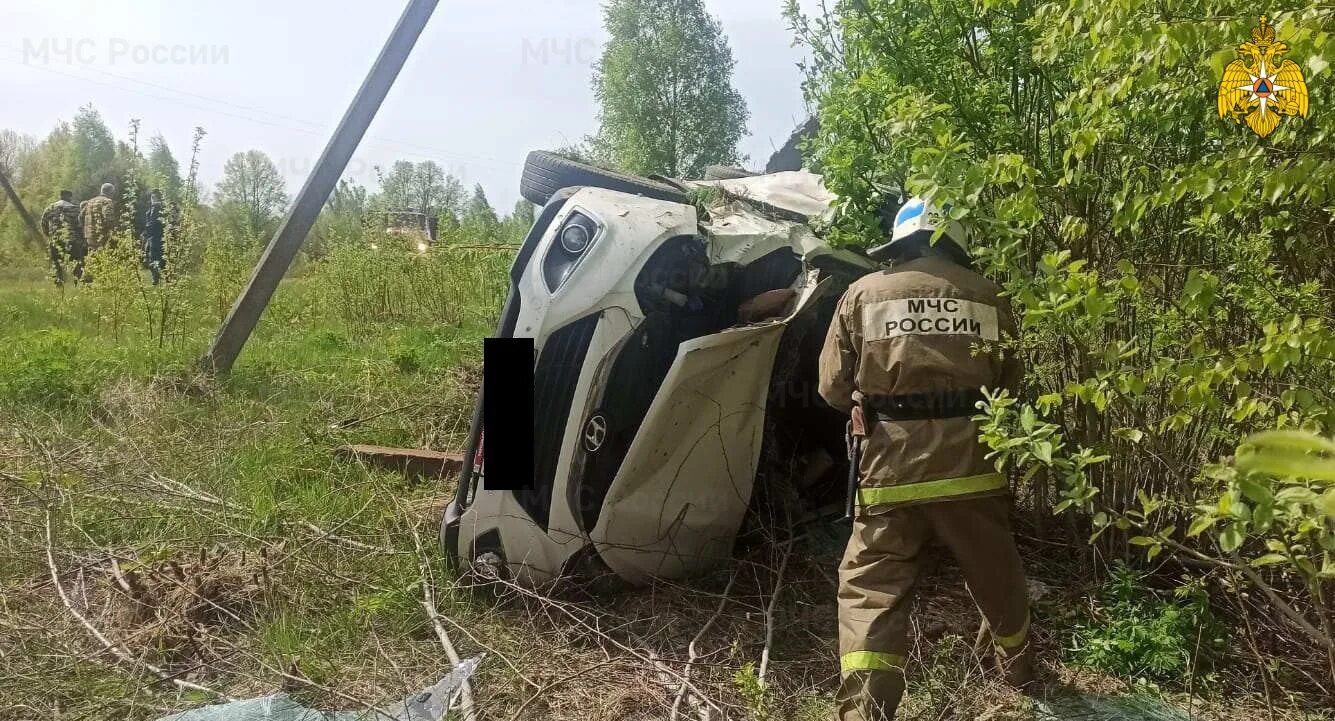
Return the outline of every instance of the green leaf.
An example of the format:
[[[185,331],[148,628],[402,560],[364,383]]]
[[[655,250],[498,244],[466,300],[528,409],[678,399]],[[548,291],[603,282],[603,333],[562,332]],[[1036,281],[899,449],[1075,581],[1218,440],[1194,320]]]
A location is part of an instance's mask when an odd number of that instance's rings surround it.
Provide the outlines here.
[[[1192,271],[1189,275],[1186,283],[1184,287],[1184,294],[1186,298],[1193,298],[1200,294],[1205,286],[1202,275],[1196,271]]]
[[[1046,394],[1039,397],[1036,402],[1040,409],[1045,413],[1049,412],[1053,409],[1061,406],[1064,400],[1062,394]]]
[[[1257,504],[1269,503],[1273,498],[1273,493],[1270,486],[1261,483],[1251,478],[1243,478],[1239,480],[1239,486],[1245,496]]]
[[[1288,563],[1288,557],[1275,553],[1271,553],[1262,556],[1255,559],[1251,560],[1250,564],[1255,567],[1259,567],[1284,563]]]
[[[1275,495],[1276,502],[1283,504],[1289,504],[1293,503],[1304,504],[1316,504],[1318,500],[1318,495],[1310,489],[1302,486],[1289,486],[1278,491]]]
[[[1257,449],[1282,449],[1302,452],[1335,454],[1335,442],[1309,432],[1286,430],[1275,430],[1254,434],[1246,439],[1244,443]]]
[[[1244,540],[1244,535],[1239,528],[1237,524],[1231,524],[1220,533],[1218,539],[1221,549],[1230,553],[1238,549],[1242,544]]]
[[[1188,529],[1187,534],[1188,537],[1196,537],[1213,526],[1217,522],[1217,517],[1211,516],[1200,516],[1195,519]]]
[[[1131,428],[1121,428],[1113,431],[1113,434],[1118,437],[1129,441],[1134,444],[1140,443],[1145,438],[1145,433],[1139,429]]]
[[[1240,453],[1236,459],[1236,465],[1242,471],[1260,473],[1271,476],[1291,478],[1303,478],[1327,482],[1335,482],[1335,459],[1329,459],[1294,451],[1268,448],[1262,451]]]
[[[1130,544],[1138,546],[1148,546],[1155,545],[1158,543],[1154,538],[1143,536],[1137,536],[1129,539]]]
[[[1323,513],[1330,519],[1335,520],[1335,488],[1325,492],[1321,497],[1318,506]]]

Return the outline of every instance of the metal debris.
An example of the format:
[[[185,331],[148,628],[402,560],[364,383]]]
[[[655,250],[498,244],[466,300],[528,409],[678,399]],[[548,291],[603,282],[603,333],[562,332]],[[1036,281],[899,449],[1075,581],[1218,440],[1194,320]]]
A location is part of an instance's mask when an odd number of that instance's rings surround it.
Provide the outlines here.
[[[287,693],[200,708],[159,718],[157,721],[441,721],[454,706],[464,683],[476,670],[484,658],[483,654],[464,661],[436,684],[413,694],[387,708],[361,712],[324,712],[311,709],[294,700]]]

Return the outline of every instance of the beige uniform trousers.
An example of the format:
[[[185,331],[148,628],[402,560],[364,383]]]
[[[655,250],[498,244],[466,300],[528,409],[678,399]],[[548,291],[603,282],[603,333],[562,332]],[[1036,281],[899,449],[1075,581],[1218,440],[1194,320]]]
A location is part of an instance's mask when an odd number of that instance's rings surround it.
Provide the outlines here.
[[[840,567],[838,600],[841,684],[837,699],[840,721],[880,721],[892,719],[905,689],[905,665],[909,650],[910,608],[924,548],[932,538],[944,545],[957,560],[972,595],[993,632],[993,638],[1002,660],[1027,654],[1029,618],[1024,573],[1009,525],[1009,498],[996,495],[902,506],[874,515],[862,515],[854,521],[853,532]]]

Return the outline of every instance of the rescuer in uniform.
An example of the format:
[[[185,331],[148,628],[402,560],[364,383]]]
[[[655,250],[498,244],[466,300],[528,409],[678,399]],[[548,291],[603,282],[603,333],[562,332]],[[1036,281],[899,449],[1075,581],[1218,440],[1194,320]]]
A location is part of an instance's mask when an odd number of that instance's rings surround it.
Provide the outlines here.
[[[83,202],[80,207],[80,218],[86,244],[89,252],[97,250],[112,243],[116,221],[114,196],[116,187],[110,183],[103,183],[100,189],[100,195]]]
[[[82,266],[85,253],[79,217],[78,208],[73,202],[73,193],[68,190],[60,190],[59,199],[46,208],[41,218],[41,229],[49,241],[49,252],[54,271],[54,278],[57,285],[63,285],[65,280],[64,263],[66,259],[72,260],[74,265],[74,275],[76,282],[82,277]]]
[[[1023,687],[1033,681],[1032,661],[1028,641],[1029,618],[1024,573],[1009,525],[1008,483],[987,458],[974,417],[984,388],[1017,390],[1023,369],[996,344],[1015,333],[1015,324],[997,286],[972,270],[965,228],[917,197],[898,210],[889,242],[868,252],[891,267],[856,281],[841,299],[820,358],[820,394],[828,403],[852,416],[851,431],[862,438],[852,536],[840,566],[838,599],[841,684],[837,699],[841,721],[879,721],[892,718],[904,692],[911,603],[920,558],[928,541],[944,544],[957,560],[972,596],[985,617],[1007,682]],[[933,242],[934,232],[943,225],[945,231]]]

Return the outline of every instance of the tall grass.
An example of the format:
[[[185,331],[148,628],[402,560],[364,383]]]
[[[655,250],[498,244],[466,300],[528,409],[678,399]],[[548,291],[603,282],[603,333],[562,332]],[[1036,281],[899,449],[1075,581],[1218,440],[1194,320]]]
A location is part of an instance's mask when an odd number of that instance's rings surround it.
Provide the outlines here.
[[[403,241],[389,236],[380,236],[370,242],[336,244],[324,260],[314,263],[312,269],[331,311],[347,322],[411,322],[429,324],[459,325],[493,320],[503,301],[508,285],[507,270],[512,259],[512,252],[474,247],[462,248],[439,244],[424,251],[407,247]]]
[[[212,699],[175,693],[107,654],[54,593],[48,554],[75,609],[139,659],[241,697],[271,693],[287,671],[343,695],[315,693],[311,704],[345,707],[350,697],[378,705],[435,681],[442,673],[440,649],[421,616],[420,564],[439,560],[432,543],[421,557],[416,538],[433,538],[450,481],[419,484],[336,458],[332,448],[350,442],[459,450],[474,397],[481,344],[499,309],[509,259],[505,253],[346,250],[296,267],[280,288],[231,375],[223,380],[198,377],[194,365],[250,272],[255,250],[221,236],[204,238],[202,260],[155,289],[130,253],[104,253],[93,267],[99,273],[93,285],[55,287],[36,263],[6,270],[0,298],[0,459],[0,720],[63,717],[145,719]],[[444,609],[452,618],[469,619],[475,611],[463,606]],[[504,648],[507,631],[498,628],[487,635]],[[163,313],[163,293],[170,293],[171,313]]]

